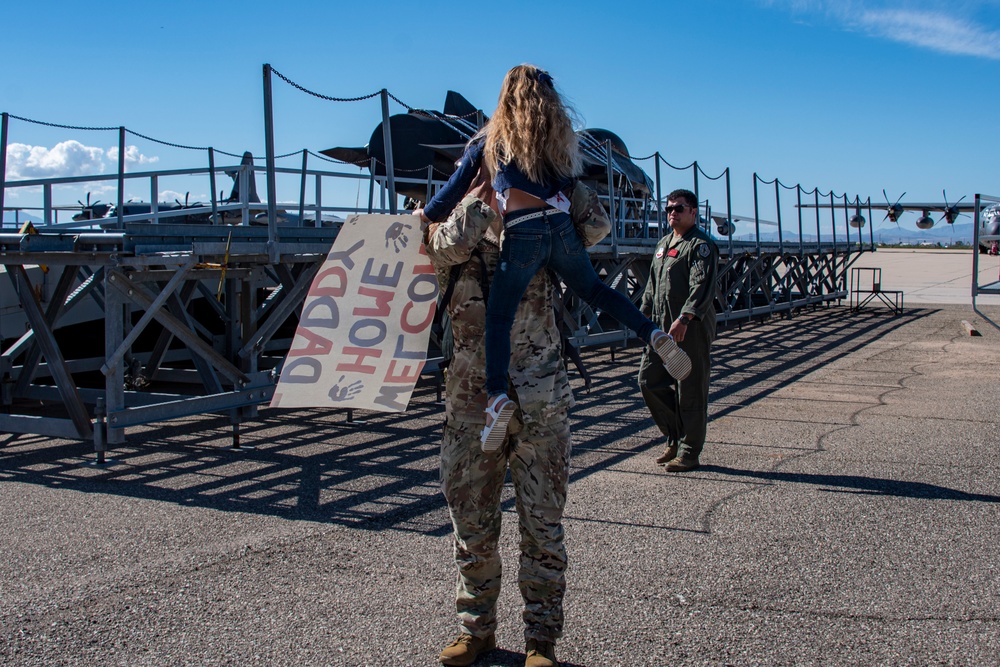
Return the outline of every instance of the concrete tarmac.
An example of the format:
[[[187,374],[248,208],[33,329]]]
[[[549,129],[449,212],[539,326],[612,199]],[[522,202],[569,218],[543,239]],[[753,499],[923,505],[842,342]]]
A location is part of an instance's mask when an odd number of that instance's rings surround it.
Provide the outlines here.
[[[567,667],[626,665],[1000,665],[1000,470],[996,410],[1000,330],[964,305],[917,305],[896,316],[875,305],[854,314],[841,305],[723,330],[715,348],[710,433],[700,470],[669,475],[653,462],[663,445],[634,385],[640,349],[589,351],[583,356],[594,378],[589,394],[575,378],[574,453],[566,526],[569,559],[566,632],[556,652]],[[0,436],[0,665],[433,666],[440,649],[457,634],[449,517],[438,487],[437,452],[442,414],[433,386],[420,386],[406,414],[357,413],[366,424],[349,426],[342,411],[265,411],[242,432],[243,450],[233,451],[226,419],[202,416],[134,432],[105,468],[94,466],[89,444],[27,436]],[[509,487],[505,495],[503,554],[507,570],[500,605],[499,647],[477,666],[524,664],[517,570],[516,516]],[[1000,307],[983,307],[982,314],[1000,323]],[[977,325],[983,336],[969,337],[962,320]]]
[[[879,248],[875,253],[863,253],[853,267],[877,267],[881,269],[883,290],[903,290],[905,303],[918,304],[971,304],[973,265],[973,249],[925,249]],[[988,285],[1000,280],[1000,257],[978,254],[978,286]],[[977,305],[1000,305],[1000,295],[992,294],[977,295]],[[870,283],[870,273],[865,276]]]

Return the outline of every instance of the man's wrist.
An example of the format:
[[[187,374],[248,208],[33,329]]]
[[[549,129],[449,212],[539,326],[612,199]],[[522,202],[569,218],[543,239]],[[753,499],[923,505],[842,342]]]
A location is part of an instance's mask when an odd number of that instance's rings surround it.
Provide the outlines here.
[[[689,325],[692,320],[691,319],[688,315],[684,314],[683,314],[677,318],[677,321],[686,326]]]

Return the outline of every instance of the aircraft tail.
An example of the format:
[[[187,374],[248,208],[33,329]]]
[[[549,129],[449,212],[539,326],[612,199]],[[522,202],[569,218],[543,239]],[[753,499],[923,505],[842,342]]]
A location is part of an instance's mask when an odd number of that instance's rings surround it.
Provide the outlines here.
[[[247,151],[243,155],[240,166],[245,167],[249,169],[249,202],[254,203],[258,203],[261,201],[257,192],[255,176],[255,171],[253,170],[254,160],[251,152]],[[234,180],[233,187],[229,196],[226,200],[227,204],[240,201],[240,171],[226,172]]]

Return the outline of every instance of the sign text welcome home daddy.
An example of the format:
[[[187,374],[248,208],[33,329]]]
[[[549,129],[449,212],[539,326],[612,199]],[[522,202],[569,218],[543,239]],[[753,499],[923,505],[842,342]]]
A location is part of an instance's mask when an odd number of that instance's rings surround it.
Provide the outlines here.
[[[436,307],[439,288],[433,269],[419,238],[419,230],[412,215],[360,215],[347,218],[327,258],[314,279],[303,306],[300,321],[270,406],[275,407],[323,407],[356,408],[392,412],[404,411],[426,360],[427,342]]]

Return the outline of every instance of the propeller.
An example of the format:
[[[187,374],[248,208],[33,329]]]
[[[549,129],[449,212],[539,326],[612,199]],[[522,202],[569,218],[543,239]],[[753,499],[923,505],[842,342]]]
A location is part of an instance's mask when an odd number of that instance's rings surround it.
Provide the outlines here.
[[[104,217],[107,213],[110,207],[108,204],[101,204],[100,200],[95,200],[91,203],[91,193],[87,192],[86,203],[78,200],[81,210],[80,212],[72,216],[73,221],[90,220]]]
[[[945,204],[945,210],[938,222],[942,220],[946,220],[948,224],[954,224],[957,217],[963,214],[958,208],[958,206],[965,197],[964,195],[952,205],[949,206],[945,190],[943,189],[942,191]]]
[[[184,209],[201,207],[199,206],[203,205],[199,202],[196,202],[193,204],[190,203],[190,192],[186,192],[183,204],[179,199],[175,198],[175,203],[180,207]]]
[[[898,224],[898,217],[904,212],[904,208],[899,203],[902,198],[906,194],[905,192],[897,199],[896,203],[890,205],[887,196],[885,189],[883,189],[883,194],[887,205],[886,210],[886,214],[882,221],[887,219],[893,222]]]

